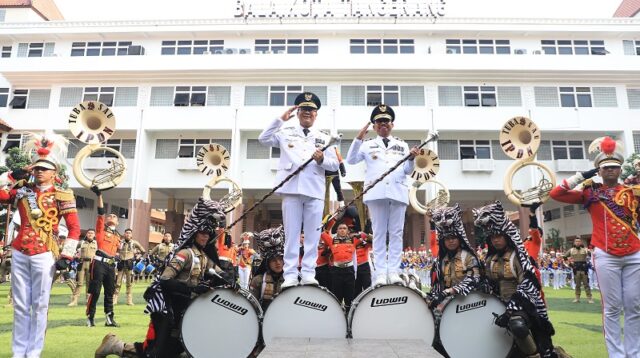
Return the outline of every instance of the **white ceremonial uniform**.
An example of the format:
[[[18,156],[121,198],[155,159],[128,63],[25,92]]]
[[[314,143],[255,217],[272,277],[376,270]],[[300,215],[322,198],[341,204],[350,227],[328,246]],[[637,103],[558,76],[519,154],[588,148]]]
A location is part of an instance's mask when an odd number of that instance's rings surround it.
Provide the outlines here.
[[[302,277],[311,279],[315,278],[315,269],[317,257],[317,248],[320,238],[320,229],[322,222],[322,213],[324,208],[325,186],[325,171],[337,171],[339,164],[335,150],[325,150],[323,162],[319,165],[315,160],[310,162],[301,172],[292,178],[275,192],[283,196],[282,210],[285,233],[284,274],[285,280],[295,280],[298,275],[297,271],[299,256],[299,241],[301,229],[305,232],[304,245],[305,249],[301,270]],[[259,136],[260,143],[266,146],[276,147],[280,148],[280,158],[276,178],[276,183],[280,183],[312,156],[316,148],[321,148],[328,144],[330,136],[310,127],[307,136],[298,122],[291,126],[283,127],[284,121],[277,117]]]
[[[413,171],[414,165],[414,160],[407,160],[364,195],[364,202],[370,210],[373,233],[373,247],[376,275],[382,275],[400,273],[400,265],[402,250],[403,229],[405,220],[405,214],[409,199],[408,192],[407,175]],[[409,153],[410,149],[404,141],[390,136],[386,148],[382,137],[378,136],[374,139],[364,141],[356,138],[352,142],[346,160],[348,164],[354,165],[364,160],[366,164],[366,175],[364,185],[365,189],[374,181]],[[387,260],[386,238],[389,233],[389,247]]]

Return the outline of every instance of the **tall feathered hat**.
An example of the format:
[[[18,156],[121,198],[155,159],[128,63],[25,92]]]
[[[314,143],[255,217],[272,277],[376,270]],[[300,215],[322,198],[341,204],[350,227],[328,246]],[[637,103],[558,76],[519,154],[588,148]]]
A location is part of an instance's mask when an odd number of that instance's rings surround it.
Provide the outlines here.
[[[32,167],[41,167],[57,171],[61,169],[61,165],[66,159],[68,147],[68,140],[60,135],[49,132],[51,133],[40,134],[30,133],[28,141],[23,149],[32,157]]]
[[[609,166],[621,166],[624,161],[624,149],[623,144],[619,141],[617,141],[608,136],[604,136],[596,139],[589,145],[589,153],[597,153],[594,162],[595,167],[598,168]]]
[[[257,245],[258,251],[266,263],[272,258],[279,256],[284,256],[284,244],[285,238],[283,225],[278,227],[266,229],[258,233],[254,234],[254,239]]]

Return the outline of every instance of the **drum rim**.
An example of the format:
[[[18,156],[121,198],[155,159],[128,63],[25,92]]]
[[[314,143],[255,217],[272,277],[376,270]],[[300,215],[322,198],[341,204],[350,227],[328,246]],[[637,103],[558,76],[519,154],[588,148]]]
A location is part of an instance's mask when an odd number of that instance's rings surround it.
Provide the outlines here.
[[[383,284],[385,285],[372,286],[361,292],[352,302],[352,304],[347,316],[347,325],[348,337],[352,338],[352,326],[354,314],[356,309],[360,302],[368,293],[380,288],[389,287],[389,286],[394,287],[400,288],[407,289],[419,297],[421,301],[425,304],[434,324],[434,340],[437,335],[438,327],[434,312],[430,309],[425,297],[417,290],[406,286],[395,284]]]
[[[434,341],[437,338],[441,345],[443,350],[448,354],[446,348],[443,343],[440,335],[440,331],[442,320],[444,313],[446,309],[456,298],[461,297],[467,297],[472,294],[478,294],[484,296],[488,296],[494,298],[503,305],[506,310],[506,305],[497,295],[483,292],[481,291],[473,290],[464,296],[457,296],[450,300],[446,303],[439,318],[438,319],[436,329]],[[509,357],[514,348],[515,342],[512,336],[511,343],[510,347],[505,356],[505,357]]]
[[[310,287],[315,289],[319,289],[324,292],[330,295],[340,308],[345,325],[345,338],[347,337],[348,323],[345,315],[346,313],[344,307],[338,301],[336,296],[327,288],[323,286],[315,285],[299,285],[286,288],[280,292],[273,299],[265,311],[260,326],[261,330],[261,337],[264,342],[264,324],[267,318],[267,314],[275,301],[283,292],[289,291],[302,288],[306,288]],[[263,343],[266,345],[266,342]]]
[[[262,324],[263,312],[258,300],[252,295],[250,291],[242,288],[235,290],[231,288],[222,286],[216,286],[210,293],[216,290],[225,290],[232,291],[238,293],[250,302],[256,312],[258,320],[258,333],[255,344],[250,352],[252,352],[261,344],[262,340]],[[180,335],[179,339],[181,344],[185,351],[189,356],[194,357],[194,356],[189,350],[185,343],[183,333],[184,315],[185,317],[186,313],[196,300],[199,296],[191,300],[184,313],[180,322],[180,328],[179,326]],[[256,301],[254,302],[247,297],[251,297]],[[255,303],[259,304],[256,306],[253,304]]]

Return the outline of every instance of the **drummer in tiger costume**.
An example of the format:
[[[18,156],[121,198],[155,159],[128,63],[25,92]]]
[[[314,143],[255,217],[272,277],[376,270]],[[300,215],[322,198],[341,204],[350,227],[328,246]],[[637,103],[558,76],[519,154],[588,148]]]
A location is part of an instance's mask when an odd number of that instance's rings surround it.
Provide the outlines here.
[[[506,305],[506,312],[496,318],[495,324],[508,330],[514,338],[519,350],[526,357],[557,357],[551,338],[555,332],[547,314],[547,309],[541,295],[540,281],[536,278],[534,267],[531,262],[522,242],[519,231],[513,223],[507,219],[501,202],[497,201],[495,203],[473,210],[475,220],[474,224],[485,231],[489,238],[487,255],[485,259],[485,273],[487,277],[491,293],[496,294]]]
[[[480,263],[468,241],[462,221],[462,212],[457,203],[455,206],[435,210],[432,215],[432,220],[436,228],[439,245],[438,257],[433,267],[432,289],[430,294],[431,300],[430,307],[442,310],[444,301],[457,295],[466,295],[472,290],[477,287],[480,281]]]
[[[284,230],[281,225],[280,227],[268,229],[254,235],[255,240],[258,248],[258,251],[262,258],[262,262],[250,284],[249,289],[252,294],[260,303],[264,312],[276,296],[281,290],[282,285],[284,281],[283,268],[284,263],[283,259],[284,255]]]
[[[218,275],[223,271],[217,265],[218,259],[215,242],[215,229],[219,226],[224,226],[225,216],[221,205],[217,202],[200,198],[183,226],[175,252],[169,255],[168,262],[159,278],[144,292],[148,303],[146,310],[152,316],[144,342],[125,343],[112,333],[107,334],[95,352],[96,358],[114,355],[121,357],[163,357],[170,358],[182,356],[184,349],[178,337],[172,332],[179,328],[182,317],[192,299],[212,289],[216,282],[207,275],[212,268]]]

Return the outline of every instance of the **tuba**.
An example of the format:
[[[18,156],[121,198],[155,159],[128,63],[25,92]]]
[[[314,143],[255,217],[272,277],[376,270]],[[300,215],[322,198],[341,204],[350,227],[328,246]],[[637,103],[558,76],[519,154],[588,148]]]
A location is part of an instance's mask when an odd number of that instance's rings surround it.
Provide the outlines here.
[[[211,199],[211,191],[216,185],[222,182],[228,182],[231,186],[231,191],[218,201],[223,206],[223,210],[226,214],[232,211],[242,202],[242,191],[238,184],[224,175],[228,170],[230,163],[230,154],[224,146],[216,143],[212,143],[202,147],[198,152],[196,158],[196,162],[198,170],[207,176],[213,175],[212,179],[204,186],[202,195],[207,199]]]
[[[87,145],[81,149],[75,157],[73,164],[73,173],[79,184],[88,189],[95,187],[102,191],[115,187],[123,181],[126,173],[126,160],[120,152],[114,149],[102,145],[115,133],[115,116],[108,106],[98,101],[85,101],[73,108],[68,119],[68,126],[73,136]],[[88,176],[83,167],[84,159],[99,151],[111,153],[113,157],[108,161],[109,167],[102,170],[92,177]]]
[[[409,197],[411,206],[420,214],[425,215],[438,208],[446,206],[449,202],[450,198],[450,192],[442,183],[433,179],[439,171],[439,159],[436,153],[429,149],[421,148],[419,153],[414,160],[414,170],[411,174],[411,177],[414,181],[410,188]],[[435,198],[424,204],[420,203],[417,197],[417,193],[420,187],[426,183],[432,183],[440,187]]]
[[[518,206],[538,202],[542,203],[549,199],[549,193],[556,184],[556,180],[555,176],[548,167],[541,163],[535,161],[535,156],[538,150],[541,140],[540,132],[535,123],[528,118],[524,117],[515,117],[508,120],[503,126],[499,136],[500,145],[504,153],[511,158],[517,160],[508,169],[504,179],[504,190],[505,194],[510,201]],[[537,167],[541,175],[541,178],[536,186],[523,190],[513,190],[513,179],[517,171],[528,166],[532,166]]]

